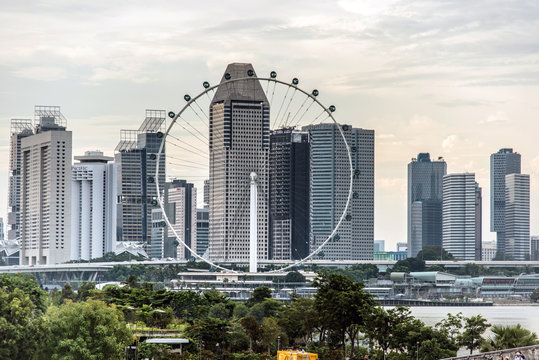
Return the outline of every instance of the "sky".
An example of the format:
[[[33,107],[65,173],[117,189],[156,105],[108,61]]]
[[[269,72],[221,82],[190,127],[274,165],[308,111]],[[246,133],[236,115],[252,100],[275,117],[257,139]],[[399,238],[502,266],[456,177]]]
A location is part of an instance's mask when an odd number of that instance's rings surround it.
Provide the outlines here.
[[[143,1],[97,0],[88,2],[62,0],[2,1],[0,10],[0,135],[0,188],[7,189],[10,118],[32,118],[34,105],[60,105],[73,133],[73,155],[97,148],[112,156],[121,128],[137,128],[143,119],[145,109],[178,109],[183,103],[183,93],[197,93],[203,80],[217,82],[229,62],[251,62],[259,74],[276,70],[285,77],[297,76],[307,88],[318,88],[322,103],[337,105],[336,121],[375,130],[375,239],[386,239],[386,250],[394,250],[396,242],[406,241],[406,181],[407,163],[420,152],[430,152],[433,158],[441,156],[446,160],[449,173],[474,172],[483,192],[483,241],[495,239],[490,230],[489,155],[501,148],[509,147],[522,154],[522,172],[531,175],[531,234],[539,234],[539,124],[539,2],[496,0],[454,1],[362,0],[318,1]],[[0,215],[6,216],[7,190],[0,194]]]

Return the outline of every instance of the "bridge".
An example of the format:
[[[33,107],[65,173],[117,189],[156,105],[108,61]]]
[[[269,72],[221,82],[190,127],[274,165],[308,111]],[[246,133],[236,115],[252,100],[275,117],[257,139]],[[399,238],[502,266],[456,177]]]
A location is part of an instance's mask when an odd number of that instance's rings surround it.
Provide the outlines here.
[[[68,281],[74,278],[89,281],[94,281],[100,273],[111,270],[116,265],[130,266],[135,264],[139,265],[153,266],[182,265],[184,266],[190,263],[186,260],[160,260],[134,261],[128,262],[109,262],[73,263],[42,265],[22,265],[0,266],[0,273],[29,273],[40,275],[45,278],[51,274],[63,274],[65,280]],[[469,264],[481,265],[487,268],[520,268],[524,267],[539,268],[539,261],[464,261],[445,260],[441,261],[426,261],[426,266],[437,265],[452,269],[464,267]],[[322,267],[332,266],[337,267],[345,267],[360,264],[372,264],[377,266],[381,270],[385,270],[394,266],[397,261],[387,260],[337,260],[315,259],[305,263],[301,266],[312,266],[314,265]],[[260,266],[273,266],[277,267],[290,264],[290,261],[278,260],[261,260],[258,262]],[[248,262],[219,262],[220,265],[229,266],[234,265],[248,267]]]

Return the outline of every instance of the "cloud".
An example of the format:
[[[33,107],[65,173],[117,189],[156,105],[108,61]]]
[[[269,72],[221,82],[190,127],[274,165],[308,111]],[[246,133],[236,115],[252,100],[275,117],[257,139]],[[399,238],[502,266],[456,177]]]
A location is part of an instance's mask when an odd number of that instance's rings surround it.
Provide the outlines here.
[[[67,69],[53,66],[32,66],[28,67],[24,67],[13,70],[14,75],[22,78],[41,81],[47,81],[51,82],[65,79],[68,73]]]
[[[499,122],[504,122],[508,121],[508,117],[507,116],[504,112],[500,111],[496,112],[489,115],[488,115],[486,119],[481,120],[479,123],[481,124],[485,124]]]
[[[457,135],[453,135],[455,134],[451,135],[446,136],[442,142],[442,147],[445,152],[450,152],[454,147],[458,139]]]

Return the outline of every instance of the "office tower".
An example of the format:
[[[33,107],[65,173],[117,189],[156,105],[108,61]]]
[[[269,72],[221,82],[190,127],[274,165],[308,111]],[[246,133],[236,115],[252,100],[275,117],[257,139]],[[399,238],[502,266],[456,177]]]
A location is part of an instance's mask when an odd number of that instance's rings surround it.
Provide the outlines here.
[[[442,246],[442,215],[441,211],[442,205],[442,180],[447,171],[447,166],[445,161],[441,158],[436,161],[431,161],[429,153],[421,153],[408,164],[408,200],[407,204],[408,220],[408,253],[409,257],[414,257],[426,246]]]
[[[476,192],[478,187],[475,181],[475,174],[471,173],[458,173],[456,174],[449,174],[443,177],[443,199],[442,214],[443,248],[450,253],[456,258],[462,260],[475,260],[476,256],[476,243],[477,239],[476,218],[476,201],[477,197]]]
[[[153,208],[151,211],[151,237],[149,253],[150,258],[155,259],[159,259],[168,257],[172,258],[174,256],[165,256],[165,252],[164,248],[166,241],[165,232],[167,228],[167,225],[164,219],[162,209],[160,208]],[[180,243],[177,241],[172,245],[175,239],[170,239],[171,245],[169,246],[176,246]],[[171,253],[168,255],[172,255],[172,251],[168,251]]]
[[[531,236],[531,242],[530,240],[531,247],[530,256],[530,260],[535,261],[539,261],[539,236]]]
[[[209,201],[210,217],[209,253],[210,259],[218,261],[249,260],[250,221],[249,217],[250,201],[250,173],[255,172],[258,177],[258,259],[268,259],[268,187],[269,183],[268,174],[270,123],[270,112],[269,103],[258,80],[251,79],[219,87],[212,100],[209,111],[210,195]],[[248,70],[253,70],[252,64],[235,63],[228,65],[221,83],[226,81],[225,76],[234,79],[246,77]]]
[[[482,253],[481,260],[484,261],[492,261],[494,258],[496,254],[496,241],[484,241],[482,244],[482,249],[481,247]]]
[[[475,260],[482,261],[482,189],[476,182],[475,187],[475,235]]]
[[[350,168],[347,150],[337,125],[332,123],[306,126],[303,130],[308,130],[311,143],[310,158],[310,181],[311,185],[310,204],[310,252],[319,247],[327,238],[336,226],[345,208],[349,192],[350,182]],[[348,219],[343,221],[339,227],[337,239],[329,241],[318,256],[327,259],[372,260],[374,248],[374,131],[354,128],[348,125],[341,125],[351,152],[354,175],[352,188],[353,194],[348,211]]]
[[[88,260],[101,257],[106,253],[113,251],[116,231],[117,208],[116,203],[117,195],[117,166],[113,163],[107,163],[114,158],[105,156],[99,151],[88,151],[82,156],[75,156],[74,159],[80,161],[72,166],[71,225],[71,260]]]
[[[33,135],[33,121],[30,119],[12,119],[10,131],[11,136],[10,143],[8,197],[8,215],[7,220],[8,224],[7,239],[11,249],[17,248],[16,253],[11,254],[15,260],[19,258],[18,249],[20,245],[20,228],[21,224],[20,217],[21,172],[21,140],[26,137]],[[17,264],[18,260],[13,261]]]
[[[509,174],[520,174],[521,170],[521,155],[513,152],[512,148],[502,148],[497,153],[491,154],[490,159],[490,230],[497,233],[497,243],[498,257],[503,259],[505,250],[505,176]]]
[[[125,242],[132,244],[143,244],[145,249],[150,251],[152,221],[151,217],[152,209],[158,208],[156,184],[157,179],[161,185],[165,183],[165,158],[164,149],[159,161],[159,178],[155,179],[157,160],[157,156],[159,152],[165,128],[165,110],[146,110],[146,117],[138,130],[122,130],[120,141],[115,150],[115,161],[118,165],[118,187],[119,197],[117,235],[117,246],[123,249],[127,244],[119,244]]]
[[[374,251],[385,251],[385,240],[374,240]]]
[[[20,263],[24,265],[42,264],[56,264],[70,260],[71,210],[71,187],[72,133],[66,130],[66,121],[58,106],[35,106],[35,115],[36,129],[34,135],[24,137],[21,141],[21,240]]]
[[[197,209],[197,221],[196,244],[196,253],[200,256],[206,256],[208,247],[209,237],[209,209]]]
[[[280,260],[301,259],[309,255],[309,163],[310,153],[308,132],[298,131],[291,128],[285,128],[270,132],[270,158],[269,163],[270,175],[270,255],[272,259]]]
[[[526,260],[530,253],[530,177],[526,174],[519,174],[513,173],[505,176],[505,252],[506,258],[517,260]]]
[[[178,236],[189,247],[196,252],[196,238],[197,222],[196,218],[197,214],[196,206],[197,202],[197,192],[193,185],[183,180],[173,180],[172,182],[166,183],[167,193],[166,203],[169,207],[172,206],[172,212],[173,216],[169,216],[169,220],[175,233],[170,229],[166,229],[169,237],[174,237]],[[175,258],[180,259],[188,259],[192,256],[186,247],[181,245],[177,246]]]
[[[203,205],[205,209],[209,209],[210,190],[210,185],[209,178],[208,180],[204,180],[204,187],[203,191],[204,191],[203,197],[204,203]]]

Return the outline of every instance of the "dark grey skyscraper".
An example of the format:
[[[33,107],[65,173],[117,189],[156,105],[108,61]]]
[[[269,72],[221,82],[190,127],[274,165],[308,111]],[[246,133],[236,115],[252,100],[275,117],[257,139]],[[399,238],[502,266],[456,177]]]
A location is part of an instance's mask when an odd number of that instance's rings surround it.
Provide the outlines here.
[[[440,158],[438,161],[431,161],[429,153],[419,153],[417,159],[412,160],[408,165],[408,257],[415,257],[420,250],[425,246],[442,246],[442,194],[443,176],[446,174],[447,168],[446,162]]]
[[[310,206],[310,252],[318,247],[331,233],[336,226],[344,210],[348,196],[350,169],[347,151],[338,128],[334,123],[324,124],[312,125],[303,128],[309,131],[311,146],[310,154],[311,158],[310,175],[311,183]],[[353,197],[348,210],[349,220],[344,220],[338,231],[338,240],[328,242],[324,247],[322,252],[325,259],[372,260],[374,248],[374,130],[353,128],[349,125],[341,125],[352,154],[352,163],[355,173],[353,183]]]
[[[148,253],[150,247],[152,222],[151,217],[152,209],[158,208],[155,173],[157,161],[157,156],[163,137],[163,131],[165,127],[165,110],[146,110],[146,117],[138,130],[121,130],[121,139],[116,148],[115,162],[119,164],[118,187],[119,196],[118,213],[118,225],[117,240],[144,244]],[[165,184],[165,158],[163,154],[160,158],[159,170],[159,184]]]
[[[220,261],[249,259],[250,222],[249,216],[250,195],[250,173],[255,172],[258,178],[258,259],[268,259],[268,214],[269,182],[268,172],[270,125],[270,106],[260,82],[254,79],[248,79],[239,82],[229,83],[219,87],[210,103],[209,120],[210,188],[209,207],[210,211],[209,252],[210,259]],[[246,78],[249,70],[254,71],[252,65],[243,63],[229,64],[221,80],[222,84],[228,79]]]
[[[288,128],[272,131],[270,138],[271,147],[269,164],[270,168],[270,252],[272,259],[284,260],[305,258],[309,253],[309,161],[309,132],[298,131]]]
[[[209,209],[206,208],[202,209],[197,209],[197,220],[196,243],[196,253],[200,256],[204,256],[208,248],[209,232]]]
[[[491,154],[490,161],[490,204],[491,208],[490,215],[490,230],[497,233],[497,248],[498,256],[503,257],[505,253],[505,176],[509,174],[521,174],[521,155],[513,152],[512,148],[502,148],[497,153]]]

